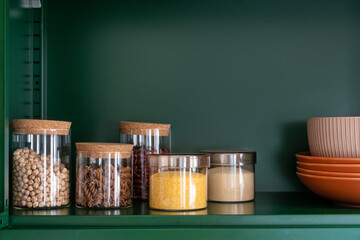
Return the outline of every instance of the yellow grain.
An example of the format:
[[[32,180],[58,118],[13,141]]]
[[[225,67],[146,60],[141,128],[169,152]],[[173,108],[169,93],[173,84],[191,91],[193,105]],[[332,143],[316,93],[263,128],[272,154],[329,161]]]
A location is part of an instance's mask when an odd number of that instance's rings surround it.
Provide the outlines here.
[[[150,185],[149,189],[150,191],[149,200],[150,208],[154,209],[171,210],[186,210],[207,208],[207,179],[205,174],[188,172],[189,171],[168,171],[166,172],[160,172],[150,176]]]

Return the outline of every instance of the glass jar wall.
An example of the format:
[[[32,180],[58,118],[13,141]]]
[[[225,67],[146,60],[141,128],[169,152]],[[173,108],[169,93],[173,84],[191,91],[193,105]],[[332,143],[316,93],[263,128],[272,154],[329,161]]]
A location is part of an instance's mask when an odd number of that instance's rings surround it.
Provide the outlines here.
[[[77,207],[95,208],[102,209],[112,208],[129,207],[132,205],[132,168],[131,153],[133,146],[132,144],[106,143],[76,143],[77,152],[76,173],[76,203]]]
[[[222,150],[202,151],[210,154],[210,161],[211,167],[208,172],[208,201],[225,202],[244,202],[253,200],[255,191],[255,174],[256,152],[250,151],[234,150],[236,151]]]
[[[171,143],[170,124],[145,123],[133,122],[119,122],[120,130],[120,142],[132,144],[134,145],[133,152],[133,198],[147,200],[149,192],[149,174],[146,160],[147,154],[165,154],[171,152]]]
[[[71,123],[62,121],[36,120],[27,119],[21,119],[17,120],[13,120],[12,151],[12,182],[11,186],[12,192],[12,205],[16,208],[51,208],[67,206],[70,204],[70,131]]]
[[[204,154],[187,154],[183,155],[171,154],[161,154],[157,155],[153,154],[148,154],[148,162],[150,174],[149,183],[149,205],[151,209],[159,210],[178,211],[203,209],[207,207],[207,169],[209,166],[209,157]]]

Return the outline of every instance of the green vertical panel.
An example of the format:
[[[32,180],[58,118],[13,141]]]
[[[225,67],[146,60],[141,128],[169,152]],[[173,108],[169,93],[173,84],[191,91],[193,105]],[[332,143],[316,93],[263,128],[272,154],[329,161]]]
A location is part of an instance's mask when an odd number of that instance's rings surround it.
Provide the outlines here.
[[[41,107],[42,97],[41,70],[42,66],[41,55],[41,9],[33,9],[31,6],[31,1],[11,0],[7,7],[8,16],[7,20],[6,51],[6,71],[6,99],[8,100],[5,105],[7,113],[6,124],[6,129],[4,149],[6,156],[4,160],[7,165],[9,162],[8,152],[10,148],[9,143],[10,139],[11,119],[28,118],[41,118],[42,114]],[[8,179],[9,171],[5,171],[6,179]],[[8,187],[10,183],[6,182],[4,186]]]
[[[7,150],[8,146],[8,112],[6,95],[7,91],[7,72],[6,68],[7,52],[7,42],[6,38],[7,34],[8,1],[1,1],[0,14],[0,87],[0,152],[0,229],[8,225],[8,217],[9,213],[8,204],[8,154]]]
[[[202,149],[217,148],[246,148],[258,151],[258,162],[256,168],[256,190],[261,191],[286,191],[303,189],[295,173],[295,153],[307,150],[306,119],[315,116],[347,116],[360,114],[360,70],[360,2],[356,0],[268,0],[158,1],[138,1],[98,0],[80,1],[47,1],[47,60],[48,119],[72,120],[72,143],[79,141],[118,141],[118,120],[128,120],[172,123],[173,148],[175,152],[196,152]]]
[[[10,71],[9,76],[11,79],[9,86],[10,91],[9,95],[10,101],[10,119],[23,118],[41,118],[41,105],[42,97],[41,93],[42,89],[41,78],[41,70],[42,66],[41,55],[41,9],[37,9],[31,8],[31,1],[10,0],[9,19],[9,26],[11,30],[9,33],[9,53]]]

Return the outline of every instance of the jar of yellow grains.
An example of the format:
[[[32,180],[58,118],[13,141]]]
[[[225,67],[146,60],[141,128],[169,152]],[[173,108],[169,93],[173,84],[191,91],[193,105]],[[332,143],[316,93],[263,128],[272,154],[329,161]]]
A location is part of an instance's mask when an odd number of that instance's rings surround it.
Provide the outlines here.
[[[149,154],[147,158],[149,169],[149,205],[151,209],[173,211],[179,211],[203,209],[207,207],[207,170],[210,164],[210,160],[208,154]]]

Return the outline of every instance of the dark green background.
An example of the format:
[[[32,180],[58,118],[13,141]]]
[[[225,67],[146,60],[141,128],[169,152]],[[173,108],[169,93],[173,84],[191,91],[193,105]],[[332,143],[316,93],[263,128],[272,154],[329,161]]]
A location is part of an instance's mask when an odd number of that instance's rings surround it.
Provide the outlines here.
[[[303,189],[295,174],[295,152],[307,150],[306,119],[315,116],[347,116],[360,114],[360,1],[280,1],[276,0],[270,1],[123,1],[113,0],[61,1],[49,0],[46,7],[47,23],[47,118],[72,121],[72,141],[118,141],[118,120],[127,120],[172,123],[173,151],[178,152],[195,152],[202,149],[219,148],[244,148],[256,150],[258,154],[258,162],[256,166],[256,191],[292,191]]]

